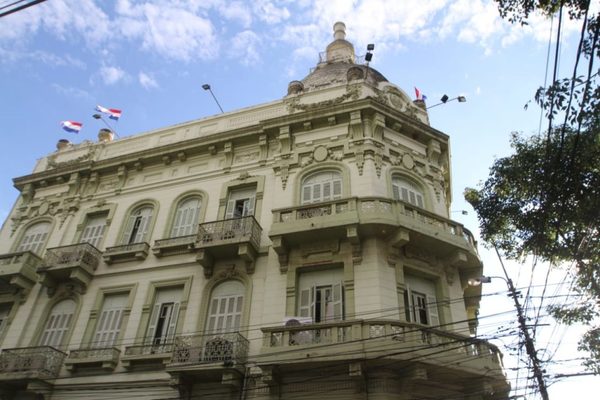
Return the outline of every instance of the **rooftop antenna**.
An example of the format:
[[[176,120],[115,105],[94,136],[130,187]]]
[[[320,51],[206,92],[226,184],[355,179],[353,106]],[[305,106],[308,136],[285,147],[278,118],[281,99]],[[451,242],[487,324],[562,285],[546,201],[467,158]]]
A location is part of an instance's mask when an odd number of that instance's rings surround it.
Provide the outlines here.
[[[222,114],[224,112],[221,106],[211,89],[211,86],[208,84],[203,84],[202,87],[205,90],[210,92],[212,96],[219,108]]]

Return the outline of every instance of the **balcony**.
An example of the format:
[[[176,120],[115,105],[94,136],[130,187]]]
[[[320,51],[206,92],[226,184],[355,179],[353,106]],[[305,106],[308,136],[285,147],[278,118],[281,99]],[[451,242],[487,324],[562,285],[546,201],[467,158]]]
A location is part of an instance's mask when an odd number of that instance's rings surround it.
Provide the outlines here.
[[[212,276],[214,261],[218,259],[228,259],[237,257],[241,257],[245,262],[247,271],[249,274],[254,272],[254,263],[260,248],[260,241],[262,229],[253,216],[246,216],[248,217],[237,218],[200,224],[195,245],[197,252],[197,261],[202,265],[206,277],[208,278]]]
[[[38,269],[41,284],[49,288],[54,288],[60,283],[65,282],[74,284],[83,291],[87,288],[101,259],[101,252],[92,245],[87,242],[78,244],[47,249],[42,265]]]
[[[172,377],[177,378],[182,382],[188,380],[219,381],[224,384],[235,386],[240,386],[243,375],[248,353],[249,341],[238,332],[203,335],[186,335],[177,337],[174,343],[172,358],[166,369]]]
[[[495,346],[481,340],[416,324],[399,321],[381,320],[352,320],[329,323],[271,327],[263,328],[263,346],[258,361],[261,366],[278,365],[281,371],[296,368],[309,368],[334,361],[364,360],[374,366],[380,365],[390,367],[396,365],[400,368],[406,368],[407,363],[420,364],[432,372],[447,367],[455,372],[445,374],[465,379],[486,377],[497,380],[498,386],[505,382],[501,354]]]
[[[171,358],[173,347],[173,342],[167,342],[165,343],[149,344],[126,346],[124,354],[121,358],[122,365],[126,368],[131,368],[135,366],[154,366],[163,367],[168,363]]]
[[[178,237],[156,240],[152,249],[153,254],[158,257],[170,255],[190,253],[195,249],[195,244],[197,236],[196,233],[192,235],[182,236]]]
[[[106,348],[94,348],[71,350],[69,353],[68,357],[65,361],[66,368],[70,371],[74,371],[79,368],[86,367],[98,367],[106,371],[114,370],[118,362],[120,354],[120,349],[113,347]]]
[[[476,244],[471,233],[458,223],[405,202],[388,198],[370,197],[354,198],[356,197],[332,201],[273,210],[273,222],[269,235],[282,264],[286,266],[290,248],[299,244],[314,243],[315,233],[323,240],[346,238],[360,249],[360,236],[379,236],[386,239],[391,246],[400,247],[410,244],[411,249],[419,253],[429,254],[448,259],[458,267],[475,267],[480,265]]]
[[[24,252],[20,252],[4,254],[0,255],[0,288],[7,288],[21,293],[26,295],[38,280],[37,269],[43,261],[36,255],[29,251]]]
[[[120,262],[139,261],[144,260],[148,255],[150,247],[148,243],[144,242],[130,244],[117,246],[115,246],[106,248],[103,254],[104,261],[108,264],[118,263]]]
[[[12,384],[21,382],[25,383],[30,380],[39,379],[43,380],[56,378],[59,373],[66,355],[67,354],[49,346],[5,349],[0,353],[0,382]]]

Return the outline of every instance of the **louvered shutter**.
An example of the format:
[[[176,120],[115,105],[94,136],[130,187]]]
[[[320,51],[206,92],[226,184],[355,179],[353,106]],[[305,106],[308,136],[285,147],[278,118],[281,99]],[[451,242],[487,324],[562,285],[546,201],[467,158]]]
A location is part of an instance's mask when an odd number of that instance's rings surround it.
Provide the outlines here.
[[[331,200],[332,196],[331,189],[331,182],[324,182],[322,185],[323,192],[322,197],[322,201],[324,201]]]
[[[307,204],[311,202],[311,185],[304,185],[302,189],[302,204]]]
[[[186,210],[180,207],[178,207],[173,224],[172,232],[170,237],[175,237],[182,236],[181,232],[182,230],[183,222],[182,224],[183,219],[183,215]]]
[[[393,186],[392,184],[393,194],[393,198],[396,200],[400,200],[400,195],[399,188],[395,183]]]
[[[333,285],[333,296],[332,300],[333,304],[333,317],[332,315],[334,321],[338,321],[343,319],[343,286],[341,282]]]
[[[229,219],[233,218],[234,211],[235,205],[235,200],[229,200],[227,204],[226,214],[225,215],[225,219]]]
[[[157,302],[158,303],[154,304],[153,310],[150,319],[147,331],[146,338],[146,342],[151,344],[153,340],[156,333],[157,324],[160,312],[161,306],[161,304]]]
[[[99,215],[101,216],[89,217],[83,232],[81,236],[80,243],[89,243],[95,247],[99,248],[103,237],[106,226],[106,215]]]
[[[439,319],[438,306],[437,302],[436,297],[428,294],[427,296],[426,294],[426,299],[428,307],[429,319],[429,325],[433,327],[439,327],[440,323]]]
[[[12,304],[4,304],[0,305],[0,335],[1,337],[3,331],[5,328],[7,324],[8,317],[12,306]]]
[[[314,297],[315,287],[300,290],[299,314],[300,317],[309,317],[314,318]]]
[[[130,241],[135,223],[135,222],[137,218],[134,214],[132,214],[128,216],[127,223],[126,223],[121,242],[122,244],[126,244],[130,243]]]
[[[417,202],[417,206],[421,208],[424,208],[423,196],[422,196],[419,194],[417,194],[416,197]]]
[[[92,347],[110,347],[114,345],[118,337],[120,332],[124,309],[125,309],[128,297],[128,294],[115,294],[106,297],[104,302],[102,311],[99,318]]]
[[[318,202],[322,201],[321,188],[321,184],[314,184],[313,187],[313,193],[312,202]]]
[[[141,211],[139,216],[140,220],[137,231],[132,243],[140,243],[146,240],[152,214],[152,208],[145,208],[141,210]]]
[[[341,198],[342,194],[342,184],[341,180],[334,180],[333,183],[333,199],[336,199]]]
[[[50,346],[59,348],[62,346],[64,338],[70,327],[75,307],[75,302],[71,300],[64,300],[55,305],[50,314],[47,321],[46,326],[40,338],[40,346]]]
[[[244,206],[243,216],[249,216],[254,215],[255,200],[255,196],[251,196],[245,201]]]
[[[166,342],[171,342],[175,336],[180,305],[180,302],[175,302],[171,310],[171,314],[169,319],[168,317],[168,323],[169,323],[164,340]]]
[[[23,236],[19,245],[15,251],[31,251],[38,254],[41,254],[42,247],[45,243],[49,228],[50,228],[50,224],[46,222],[41,222],[43,223],[38,223],[29,227]]]

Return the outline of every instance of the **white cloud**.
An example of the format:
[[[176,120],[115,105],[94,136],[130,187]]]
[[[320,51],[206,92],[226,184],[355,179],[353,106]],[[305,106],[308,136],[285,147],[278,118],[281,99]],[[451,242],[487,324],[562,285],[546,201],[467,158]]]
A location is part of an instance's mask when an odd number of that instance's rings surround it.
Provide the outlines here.
[[[252,14],[250,9],[248,9],[247,5],[239,1],[234,1],[228,4],[224,4],[219,7],[219,12],[225,19],[239,22],[245,29],[251,26],[252,20]]]
[[[56,83],[54,83],[50,86],[58,93],[63,95],[67,97],[75,98],[88,99],[92,100],[92,96],[86,91],[82,89],[73,87],[66,87]]]
[[[187,61],[198,58],[214,58],[218,52],[218,43],[212,23],[208,18],[198,15],[186,8],[161,2],[137,4],[133,4],[127,0],[121,0],[117,2],[116,10],[119,16],[116,21],[116,25],[123,35],[131,40],[140,40],[142,48],[148,51],[154,52],[164,57],[177,60]]]
[[[253,9],[258,18],[268,24],[276,24],[286,20],[290,17],[290,11],[285,7],[279,7],[274,4],[275,2],[267,0],[254,0],[253,5]]]
[[[114,66],[102,66],[99,71],[100,76],[103,82],[107,85],[112,85],[117,83],[120,81],[125,80],[127,76],[124,70],[118,67]]]
[[[150,75],[142,71],[140,71],[138,75],[138,79],[140,84],[146,89],[150,89],[159,87],[158,86],[158,84],[156,80]]]
[[[244,65],[251,65],[260,62],[259,47],[261,44],[261,40],[257,34],[250,30],[246,30],[237,34],[237,35],[233,37],[229,51],[229,57],[239,58]]]

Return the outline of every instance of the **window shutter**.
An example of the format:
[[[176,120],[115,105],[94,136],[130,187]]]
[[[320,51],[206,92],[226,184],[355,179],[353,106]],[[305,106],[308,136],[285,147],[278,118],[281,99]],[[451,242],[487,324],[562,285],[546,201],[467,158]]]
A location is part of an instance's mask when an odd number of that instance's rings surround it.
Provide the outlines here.
[[[322,200],[324,201],[331,200],[332,196],[331,191],[331,182],[326,182],[322,184],[323,191]]]
[[[146,342],[148,343],[152,343],[155,333],[156,333],[157,323],[160,311],[161,304],[157,302],[154,305],[150,320],[147,331],[146,338]]]
[[[393,191],[393,198],[396,200],[400,200],[400,193],[399,188],[395,183],[392,187]]]
[[[405,282],[404,298],[405,316],[407,321],[410,322],[415,322],[415,318],[414,314],[412,301],[412,297],[410,293],[410,288],[409,284]]]
[[[314,312],[314,293],[315,287],[300,290],[299,314],[300,317],[309,317],[313,318]]]
[[[133,242],[134,243],[140,243],[145,241],[147,237],[148,230],[152,214],[152,209],[144,209],[140,217],[141,218],[139,226]]]
[[[128,294],[113,294],[105,297],[103,306],[97,326],[92,345],[92,347],[110,347],[114,345],[120,332],[124,309],[126,305],[128,297]]]
[[[123,234],[121,242],[123,244],[129,244],[130,242],[131,237],[134,225],[137,217],[136,216],[132,214],[133,215],[129,215]]]
[[[181,236],[180,230],[181,231],[180,227],[182,226],[183,215],[184,211],[180,206],[176,211],[176,213],[171,234],[171,237],[176,237]]]
[[[401,187],[401,198],[403,201],[410,202],[409,199],[408,189],[403,187]]]
[[[334,180],[333,183],[333,199],[341,198],[342,194],[342,184],[341,180]]]
[[[247,216],[254,215],[255,200],[255,196],[251,196],[245,201],[244,206],[243,216]]]
[[[338,321],[343,320],[343,286],[341,282],[333,285],[333,320]]]
[[[304,185],[302,189],[302,204],[307,204],[311,202],[311,185]]]
[[[106,215],[100,215],[102,216],[89,217],[84,230],[81,236],[80,243],[89,243],[98,248],[100,246],[104,233],[106,226]]]
[[[60,348],[63,343],[64,338],[70,327],[75,307],[75,302],[71,300],[64,300],[55,305],[50,314],[47,321],[46,326],[40,338],[40,346],[51,346]]]
[[[50,224],[46,222],[42,222],[29,227],[23,236],[19,245],[17,248],[17,251],[31,251],[38,254],[41,254],[42,247],[44,244],[49,231]]]
[[[318,202],[322,200],[321,191],[321,184],[314,184],[313,187],[313,195],[312,202]]]
[[[175,302],[171,311],[171,315],[169,320],[169,324],[166,335],[165,339],[164,339],[167,343],[172,341],[175,335],[176,331],[178,316],[179,312],[180,304],[179,302]]]
[[[235,201],[233,200],[229,200],[227,204],[226,214],[225,215],[225,219],[229,219],[233,218],[233,216],[235,205]]]
[[[422,196],[419,194],[416,195],[417,204],[420,208],[424,208],[423,196]]]
[[[427,305],[428,305],[429,321],[429,325],[433,327],[439,327],[440,324],[438,310],[438,306],[437,301],[435,296],[430,295],[426,295]]]

